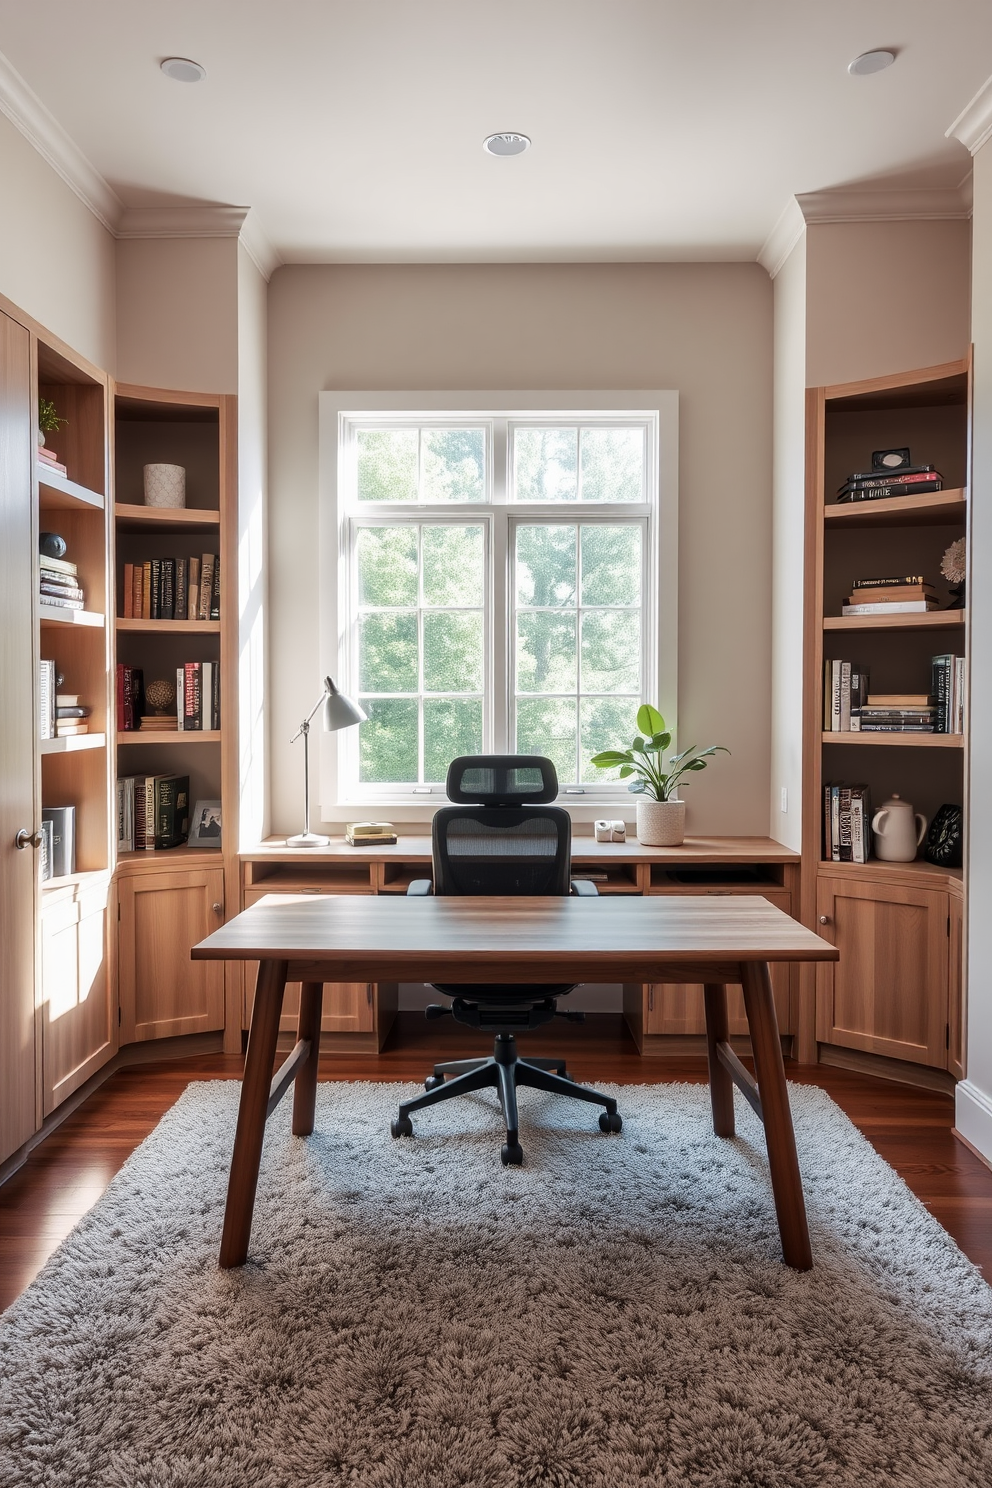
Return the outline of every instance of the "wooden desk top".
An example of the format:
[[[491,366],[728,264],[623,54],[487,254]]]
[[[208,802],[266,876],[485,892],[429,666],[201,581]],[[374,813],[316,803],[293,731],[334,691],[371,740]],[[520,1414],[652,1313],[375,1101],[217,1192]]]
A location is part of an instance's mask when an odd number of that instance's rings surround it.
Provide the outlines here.
[[[633,835],[624,843],[597,843],[594,838],[573,834],[571,844],[572,861],[598,865],[647,863],[662,864],[672,869],[705,864],[799,863],[801,854],[768,837],[752,836],[687,837],[681,847],[663,848],[642,845]],[[327,849],[293,849],[286,846],[285,839],[271,838],[240,854],[241,860],[298,863],[342,862],[366,863],[372,862],[431,863],[431,841],[429,836],[400,835],[396,844],[352,848],[343,837],[332,838]]]
[[[294,980],[309,966],[315,980],[541,981],[659,980],[662,966],[670,980],[702,980],[705,967],[713,980],[737,980],[734,968],[744,961],[823,961],[839,959],[833,946],[760,897],[509,898],[267,895],[192,949],[193,959],[289,960]]]

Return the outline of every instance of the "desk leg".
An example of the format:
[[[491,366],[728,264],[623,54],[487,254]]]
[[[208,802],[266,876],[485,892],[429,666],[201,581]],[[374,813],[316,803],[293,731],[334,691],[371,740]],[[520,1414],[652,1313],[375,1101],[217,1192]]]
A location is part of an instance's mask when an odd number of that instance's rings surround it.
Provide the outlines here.
[[[709,1078],[714,1133],[721,1137],[734,1137],[735,1130],[733,1079],[718,1057],[718,1044],[729,1042],[729,1028],[726,985],[721,984],[705,984],[704,997]]]
[[[299,1068],[295,1082],[292,1133],[298,1136],[310,1135],[314,1128],[321,1028],[323,983],[318,982],[302,984],[298,1032],[298,1041],[310,1041],[310,1053],[305,1063]]]
[[[812,1257],[802,1185],[770,978],[767,963],[742,963],[742,984],[763,1117],[773,1192],[785,1262],[799,1271],[812,1269]]]
[[[288,968],[288,962],[272,960],[260,962],[250,1027],[244,1075],[229,1182],[219,1263],[225,1269],[242,1265],[247,1258],[250,1233],[280,1017]]]

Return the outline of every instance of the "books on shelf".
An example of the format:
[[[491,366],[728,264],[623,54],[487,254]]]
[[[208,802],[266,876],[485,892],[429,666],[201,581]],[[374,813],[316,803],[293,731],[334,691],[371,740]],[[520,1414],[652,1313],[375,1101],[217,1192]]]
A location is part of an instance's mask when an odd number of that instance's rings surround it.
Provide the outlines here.
[[[67,466],[59,461],[56,453],[43,446],[38,446],[37,451],[38,464],[40,468],[54,471],[63,476],[67,476]]]
[[[119,777],[116,783],[117,852],[168,849],[185,844],[189,829],[189,779],[187,775],[162,774]]]
[[[865,616],[870,615],[926,613],[938,607],[935,599],[924,599],[895,602],[849,603],[842,605],[842,616]]]
[[[188,662],[177,668],[176,688],[177,702],[177,725],[180,731],[216,730],[220,728],[220,668],[218,662]]]
[[[871,843],[871,812],[869,787],[863,783],[851,784],[827,782],[824,787],[824,859],[834,862],[866,863],[870,859]]]
[[[858,578],[852,581],[851,591],[842,609],[842,615],[859,615],[893,613],[920,613],[938,607],[938,599],[933,586],[920,575]]]
[[[204,554],[200,557],[173,557],[149,559],[142,563],[126,563],[123,570],[122,589],[122,618],[181,621],[219,619],[220,583],[220,558],[213,554]]]
[[[137,730],[140,726],[140,718],[144,710],[143,670],[118,663],[116,670],[116,711],[118,732],[123,732]]]
[[[43,740],[54,738],[56,734],[56,672],[54,660],[42,660],[39,665],[38,710],[39,738]]]
[[[76,564],[67,560],[50,558],[42,554],[39,558],[39,588],[41,603],[61,608],[81,609],[85,607],[85,593],[79,581]]]
[[[943,489],[943,476],[931,465],[903,467],[898,473],[888,473],[884,471],[858,472],[852,473],[838,490],[837,501],[842,502],[891,498],[905,495],[933,493]]]
[[[829,732],[847,733],[860,730],[862,710],[868,695],[869,677],[868,669],[862,664],[838,659],[827,659],[824,664],[824,696],[823,729]]]
[[[42,821],[51,823],[51,857],[52,877],[62,877],[75,872],[75,807],[71,805],[54,807],[42,807]]]
[[[948,734],[963,734],[965,730],[966,666],[964,657],[950,654],[943,654],[931,658],[931,687],[935,708],[935,732]]]

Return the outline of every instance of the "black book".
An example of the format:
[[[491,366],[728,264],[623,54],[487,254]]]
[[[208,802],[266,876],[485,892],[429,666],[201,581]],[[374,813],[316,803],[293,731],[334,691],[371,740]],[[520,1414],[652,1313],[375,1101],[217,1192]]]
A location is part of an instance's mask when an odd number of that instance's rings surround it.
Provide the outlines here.
[[[884,484],[893,482],[900,476],[924,474],[935,471],[933,463],[921,465],[909,465],[897,467],[890,470],[880,468],[865,472],[855,472],[849,475],[844,483],[844,487],[862,484]]]
[[[218,555],[214,562],[211,597],[210,601],[209,616],[210,620],[219,620],[220,616],[220,561]]]
[[[837,498],[838,503],[867,500],[886,499],[894,497],[935,493],[943,489],[943,481],[939,476],[934,479],[907,485],[886,485],[870,488],[860,488],[842,491]]]
[[[61,707],[56,707],[55,713],[56,719],[80,719],[88,717],[92,710],[86,706],[63,706]]]
[[[175,559],[171,558],[161,559],[161,571],[160,618],[164,620],[172,620],[174,616],[175,594],[175,572],[176,568]]]
[[[220,668],[219,663],[215,662],[212,668],[211,728],[217,731],[220,727]]]
[[[189,828],[189,776],[170,775],[157,778],[155,785],[155,809],[154,842],[155,849],[168,849],[185,843]]]
[[[153,620],[161,618],[161,559],[151,559],[151,594],[149,618]]]
[[[175,599],[173,616],[175,620],[187,620],[189,560],[184,557],[176,560]]]

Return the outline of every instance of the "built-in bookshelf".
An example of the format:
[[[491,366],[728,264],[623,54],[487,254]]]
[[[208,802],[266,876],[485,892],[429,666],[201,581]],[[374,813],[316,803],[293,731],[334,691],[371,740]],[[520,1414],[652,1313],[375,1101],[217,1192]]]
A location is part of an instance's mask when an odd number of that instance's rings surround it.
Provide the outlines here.
[[[115,401],[114,622],[116,664],[141,673],[145,690],[155,680],[172,684],[183,701],[176,673],[187,665],[202,674],[205,664],[219,671],[219,727],[201,710],[199,728],[121,728],[115,709],[116,776],[189,775],[191,808],[198,800],[222,801],[224,842],[236,845],[236,766],[233,753],[234,667],[234,647],[227,638],[235,633],[232,526],[235,504],[231,467],[233,431],[229,398],[118,385]],[[219,613],[213,618],[163,618],[131,613],[133,594],[125,594],[125,574],[137,567],[200,562],[207,553],[220,566]],[[161,463],[185,468],[185,507],[161,508],[144,505],[144,465]],[[177,848],[121,854],[122,863],[177,863]],[[224,853],[206,849],[196,853],[198,864],[221,863]]]

